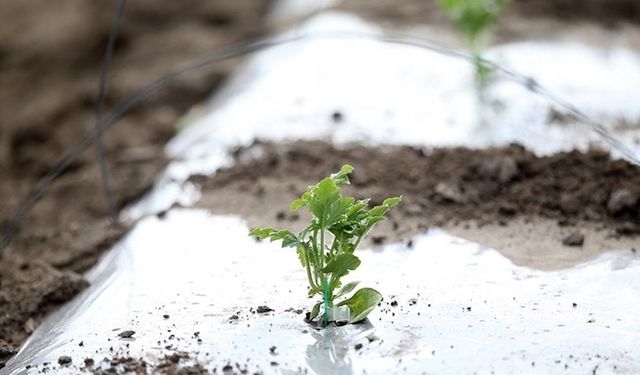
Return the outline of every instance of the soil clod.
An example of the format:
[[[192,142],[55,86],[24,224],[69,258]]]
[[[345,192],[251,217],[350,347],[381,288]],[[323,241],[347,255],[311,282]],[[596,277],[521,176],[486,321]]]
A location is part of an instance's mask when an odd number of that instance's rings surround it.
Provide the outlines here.
[[[567,236],[562,240],[562,244],[566,246],[570,246],[575,247],[583,246],[585,238],[584,234],[578,231],[574,232],[573,232]]]
[[[275,311],[271,308],[265,305],[260,305],[262,306],[258,306],[256,310],[257,313],[262,314]]]
[[[373,244],[378,245],[384,244],[384,243],[386,240],[386,236],[372,236],[371,239],[373,243]]]
[[[136,332],[132,330],[127,330],[120,332],[118,335],[118,337],[123,338],[132,338]]]
[[[336,123],[342,123],[344,120],[344,116],[341,111],[336,111],[332,113],[331,117],[333,122]]]
[[[60,356],[58,360],[58,363],[63,366],[67,365],[71,363],[72,363],[72,358],[69,356]]]
[[[621,188],[623,189],[618,189],[612,192],[607,203],[607,208],[611,214],[616,215],[622,214],[626,211],[632,211],[636,205],[640,200],[640,196],[636,191],[635,193],[625,188]]]

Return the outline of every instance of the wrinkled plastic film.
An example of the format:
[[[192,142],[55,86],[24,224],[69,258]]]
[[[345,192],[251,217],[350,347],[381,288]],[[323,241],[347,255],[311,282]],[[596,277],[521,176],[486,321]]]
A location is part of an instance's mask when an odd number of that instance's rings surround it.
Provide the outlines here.
[[[175,352],[188,352],[191,357],[180,364],[199,363],[211,370],[236,361],[251,371],[262,371],[267,374],[298,373],[306,369],[320,374],[444,372],[562,372],[581,374],[597,367],[604,373],[618,371],[629,373],[640,372],[640,317],[629,311],[640,311],[639,256],[629,251],[608,253],[595,260],[567,270],[544,272],[518,267],[493,250],[451,236],[438,230],[414,237],[412,249],[399,243],[357,252],[362,262],[357,278],[380,291],[385,299],[365,323],[316,330],[305,322],[303,312],[309,310],[314,302],[306,296],[306,275],[293,252],[270,243],[258,243],[248,236],[246,224],[237,218],[212,215],[200,210],[172,210],[162,220],[152,216],[143,220],[94,272],[92,286],[81,296],[48,318],[1,374],[20,374],[30,365],[32,374],[42,370],[44,363],[61,373],[77,373],[77,367],[59,369],[55,362],[62,355],[71,356],[75,364],[94,357],[97,366],[110,366],[101,359],[128,356],[153,363]],[[136,331],[132,339],[120,339],[117,334],[124,330]],[[258,313],[260,305],[275,310]],[[277,356],[269,351],[275,345]]]

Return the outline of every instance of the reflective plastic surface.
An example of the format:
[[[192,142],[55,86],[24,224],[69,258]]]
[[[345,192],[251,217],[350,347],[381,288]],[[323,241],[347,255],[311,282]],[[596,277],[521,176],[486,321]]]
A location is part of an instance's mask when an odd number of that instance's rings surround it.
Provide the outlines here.
[[[560,372],[583,374],[597,368],[598,373],[637,373],[640,369],[640,282],[640,255],[632,252],[612,253],[574,268],[555,272],[541,272],[515,266],[497,252],[435,230],[412,239],[411,247],[399,243],[357,253],[363,263],[353,276],[380,291],[386,298],[367,323],[317,331],[303,321],[302,313],[314,303],[306,297],[306,278],[294,251],[268,243],[259,243],[247,236],[248,229],[239,218],[215,216],[199,210],[172,210],[162,219],[146,217],[90,276],[93,283],[89,291],[49,318],[2,374],[18,374],[31,364],[33,372],[40,371],[46,361],[50,370],[77,372],[76,366],[59,369],[56,360],[62,355],[70,355],[79,368],[84,358],[95,358],[96,367],[109,365],[101,359],[122,356],[142,357],[151,364],[171,353],[186,351],[192,355],[183,363],[198,362],[211,369],[237,363],[253,372],[293,374],[309,370],[317,374],[388,373],[475,373],[541,373]],[[136,331],[131,340],[117,337],[124,330]],[[260,305],[275,310],[259,313]]]

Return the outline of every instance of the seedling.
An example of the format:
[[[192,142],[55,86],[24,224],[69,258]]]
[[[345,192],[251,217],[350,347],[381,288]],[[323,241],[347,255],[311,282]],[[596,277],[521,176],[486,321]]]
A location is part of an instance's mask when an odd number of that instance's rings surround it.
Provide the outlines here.
[[[499,16],[508,5],[509,0],[439,0],[439,4],[454,25],[457,30],[463,37],[468,45],[474,60],[476,71],[476,79],[481,86],[486,84],[490,78],[490,72],[482,62],[482,58],[483,52],[490,38],[491,30],[495,24]]]
[[[361,261],[354,253],[365,237],[377,223],[385,219],[385,214],[401,201],[401,197],[386,198],[381,205],[369,209],[369,199],[356,200],[352,197],[343,197],[340,185],[350,183],[348,176],[354,169],[351,165],[343,165],[340,171],[307,188],[305,193],[290,204],[289,210],[294,211],[306,207],[312,215],[309,225],[296,235],[292,231],[269,228],[256,228],[251,231],[250,235],[273,241],[282,241],[282,247],[291,247],[296,249],[300,262],[305,269],[309,285],[309,297],[320,296],[322,300],[314,305],[310,313],[310,320],[318,317],[322,308],[322,321],[325,325],[332,321],[355,323],[364,320],[382,299],[382,294],[371,288],[360,288],[349,299],[345,297],[356,288],[359,282],[353,281],[342,285],[342,278],[361,265]]]

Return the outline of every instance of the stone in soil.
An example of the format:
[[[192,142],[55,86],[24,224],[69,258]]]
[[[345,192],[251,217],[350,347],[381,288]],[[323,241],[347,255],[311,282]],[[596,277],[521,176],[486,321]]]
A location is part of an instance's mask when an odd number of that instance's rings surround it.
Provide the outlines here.
[[[622,188],[616,190],[612,192],[607,203],[607,208],[610,213],[614,215],[618,215],[624,213],[624,211],[633,211],[635,207],[640,200],[640,196],[637,191],[633,193],[630,189]]]
[[[120,332],[118,335],[118,337],[123,338],[132,338],[136,332],[132,330],[127,330]]]
[[[262,305],[257,307],[256,312],[260,314],[266,313],[274,311],[274,310],[269,307],[265,305]]]
[[[562,240],[562,244],[566,246],[570,246],[577,247],[581,246],[584,244],[585,236],[581,232],[575,231],[577,232],[573,232],[567,236]]]
[[[65,355],[58,357],[58,363],[63,366],[72,363],[72,358],[69,356],[63,356]]]

